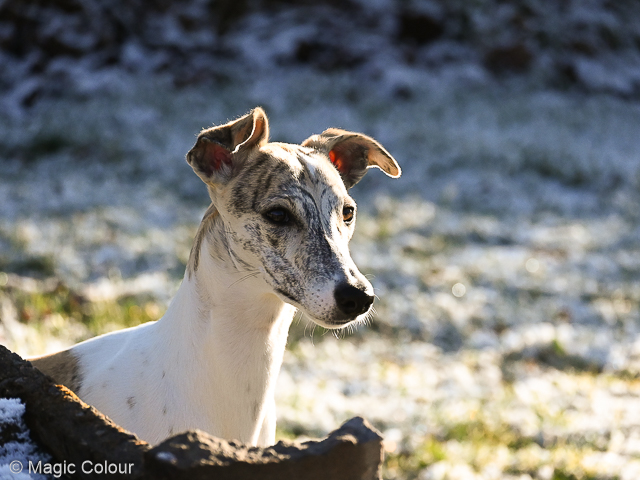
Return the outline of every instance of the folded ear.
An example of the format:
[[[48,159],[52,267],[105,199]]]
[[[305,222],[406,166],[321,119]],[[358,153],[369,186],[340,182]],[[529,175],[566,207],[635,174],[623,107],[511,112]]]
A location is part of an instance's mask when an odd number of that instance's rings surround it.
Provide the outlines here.
[[[187,161],[199,177],[207,184],[218,184],[227,182],[246,160],[250,151],[267,143],[269,134],[268,120],[266,114],[261,108],[257,107],[243,117],[223,125],[214,127],[201,131],[194,146],[186,155]]]
[[[362,134],[331,128],[318,135],[314,135],[305,140],[301,145],[324,152],[339,172],[345,185],[348,189],[355,185],[364,175],[368,168],[375,167],[379,168],[390,177],[397,178],[401,175],[401,169],[393,157],[376,141],[372,138]]]

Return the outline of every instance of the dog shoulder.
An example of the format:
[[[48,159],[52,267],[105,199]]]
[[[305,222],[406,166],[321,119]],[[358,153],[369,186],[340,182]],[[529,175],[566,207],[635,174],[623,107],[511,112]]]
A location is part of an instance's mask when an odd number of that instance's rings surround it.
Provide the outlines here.
[[[80,373],[78,357],[74,354],[72,350],[68,349],[63,351],[38,357],[30,358],[29,361],[39,370],[43,373],[51,377],[56,383],[61,384],[73,391],[77,392],[81,386],[82,382]]]

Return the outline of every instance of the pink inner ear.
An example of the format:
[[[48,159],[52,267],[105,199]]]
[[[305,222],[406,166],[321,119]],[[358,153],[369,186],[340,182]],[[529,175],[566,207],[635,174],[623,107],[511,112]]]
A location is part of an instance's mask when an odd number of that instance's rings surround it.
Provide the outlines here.
[[[330,150],[329,155],[330,160],[338,170],[341,174],[346,174],[345,167],[343,162],[341,158],[336,154],[335,150]]]
[[[224,164],[231,165],[232,161],[232,154],[227,149],[220,145],[216,143],[207,143],[205,153],[205,159],[207,164],[211,166],[214,171],[218,171]]]

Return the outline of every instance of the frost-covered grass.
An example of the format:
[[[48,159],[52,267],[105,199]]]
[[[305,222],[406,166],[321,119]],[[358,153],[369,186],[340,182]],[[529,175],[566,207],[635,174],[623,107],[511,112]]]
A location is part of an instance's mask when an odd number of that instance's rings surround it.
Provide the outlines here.
[[[371,275],[378,297],[374,323],[338,340],[303,321],[294,326],[278,389],[280,436],[324,435],[352,415],[364,415],[386,434],[385,478],[412,479],[630,479],[640,477],[640,419],[638,415],[640,362],[640,136],[640,106],[619,98],[544,91],[520,81],[499,82],[447,72],[397,71],[394,77],[367,81],[344,74],[323,75],[302,69],[285,69],[248,80],[177,89],[161,78],[142,79],[119,74],[103,93],[38,102],[23,118],[0,117],[0,152],[3,164],[0,197],[0,340],[23,355],[53,350],[102,332],[158,318],[182,278],[195,228],[208,202],[204,187],[183,160],[199,129],[234,117],[259,104],[268,110],[274,139],[297,142],[332,125],[363,131],[380,140],[403,166],[403,178],[394,182],[374,170],[352,191],[360,211],[351,253],[363,272]],[[392,96],[397,86],[407,86],[411,98]]]
[[[0,445],[0,478],[15,480],[46,480],[54,477],[29,471],[29,462],[36,464],[40,462],[50,462],[51,459],[48,454],[42,453],[30,438],[29,431],[23,420],[25,406],[19,399],[11,398],[0,398],[0,437],[3,441]]]
[[[98,335],[122,328],[132,327],[148,321],[154,321],[161,317],[164,312],[166,305],[148,292],[136,294],[134,285],[126,284],[126,293],[118,289],[119,280],[115,279],[79,291],[71,289],[66,285],[56,280],[42,281],[1,273],[0,284],[3,290],[0,296],[0,306],[2,314],[0,326],[0,342],[11,345],[12,349],[24,355],[53,351]]]
[[[334,417],[338,419],[363,412],[384,433],[387,452],[385,478],[422,478],[501,479],[505,478],[584,479],[636,478],[640,472],[640,459],[637,440],[638,424],[637,403],[640,392],[637,380],[610,374],[595,374],[572,369],[558,370],[531,360],[508,365],[504,357],[494,350],[462,349],[454,354],[445,354],[439,349],[422,342],[405,341],[402,346],[387,339],[368,337],[363,343],[328,340],[314,344],[307,340],[292,349],[293,359],[288,359],[281,382],[284,387],[279,399],[279,410],[292,432],[325,432]],[[505,368],[518,370],[511,380],[504,374]]]

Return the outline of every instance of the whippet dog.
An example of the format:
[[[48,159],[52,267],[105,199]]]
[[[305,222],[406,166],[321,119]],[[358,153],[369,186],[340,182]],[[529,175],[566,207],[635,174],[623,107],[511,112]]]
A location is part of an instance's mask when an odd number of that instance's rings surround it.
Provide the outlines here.
[[[375,140],[362,134],[332,128],[309,138],[300,145],[268,142],[269,130],[266,113],[258,107],[238,120],[202,131],[186,157],[196,174],[206,183],[212,202],[199,226],[183,280],[165,315],[160,320],[90,339],[60,352],[30,360],[36,367],[142,439],[155,444],[175,433],[197,428],[219,437],[262,446],[274,444],[276,421],[274,391],[287,340],[288,331],[296,310],[302,310],[314,323],[331,330],[365,320],[374,300],[373,288],[351,259],[348,247],[355,226],[356,204],[347,192],[372,167],[378,167],[390,177],[400,177],[401,170],[392,156]]]

